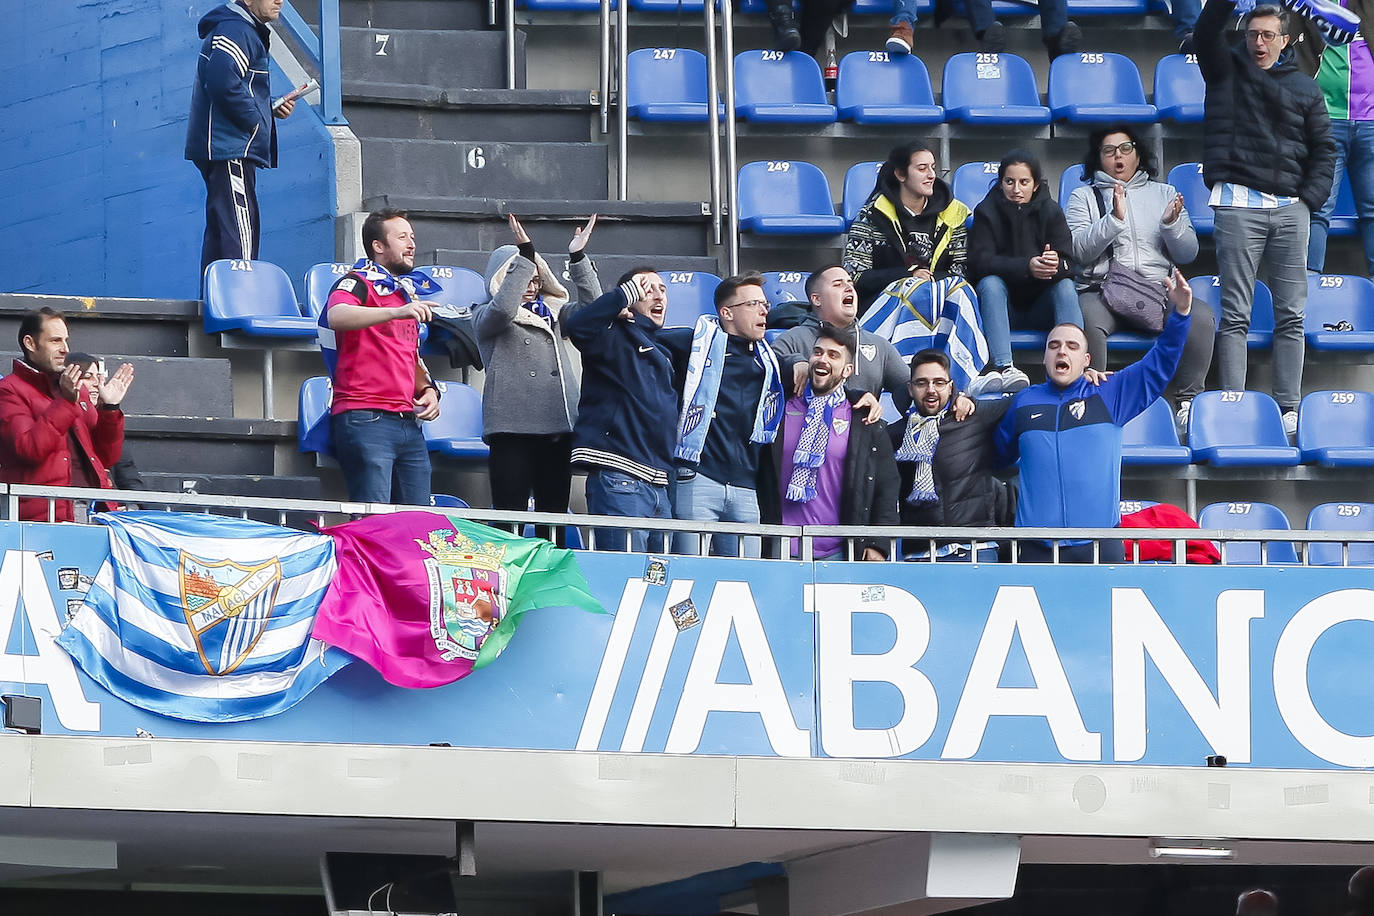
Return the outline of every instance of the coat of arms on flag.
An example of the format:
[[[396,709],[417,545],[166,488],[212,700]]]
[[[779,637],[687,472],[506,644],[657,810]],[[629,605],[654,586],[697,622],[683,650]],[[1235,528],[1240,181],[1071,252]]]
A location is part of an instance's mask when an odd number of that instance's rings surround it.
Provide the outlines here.
[[[246,660],[265,630],[274,605],[281,579],[281,563],[276,557],[255,566],[246,566],[231,560],[210,561],[181,551],[179,567],[181,605],[206,672],[213,675],[225,675],[235,670]]]
[[[437,650],[446,662],[456,658],[476,659],[481,645],[503,617],[506,605],[501,564],[506,547],[486,542],[480,546],[467,537],[451,530],[432,530],[425,539],[415,539],[418,545],[431,555],[423,561],[428,572],[430,632]]]

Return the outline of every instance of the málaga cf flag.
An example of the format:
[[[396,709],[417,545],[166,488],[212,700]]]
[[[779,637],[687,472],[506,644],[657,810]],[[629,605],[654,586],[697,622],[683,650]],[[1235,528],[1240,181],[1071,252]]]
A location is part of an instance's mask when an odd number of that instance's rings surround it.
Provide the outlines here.
[[[929,281],[909,276],[889,284],[876,298],[859,320],[860,327],[891,341],[900,355],[907,360],[922,349],[932,348],[948,354],[951,362],[950,374],[957,388],[963,390],[982,370],[989,358],[989,349],[982,329],[974,289],[960,277],[953,276]]]
[[[596,613],[604,610],[591,594],[573,553],[542,540],[522,538],[491,527],[436,512],[408,511],[364,518],[322,530],[334,538],[339,560],[338,576],[317,614],[314,636],[370,663],[390,683],[404,687],[432,687],[450,683],[495,659],[509,641],[524,611],[552,607],[579,607]]]
[[[147,511],[108,513],[92,517],[110,528],[111,555],[98,574],[82,606],[56,640],[95,681],[131,704],[166,716],[204,722],[240,721],[272,715],[287,710],[352,658],[311,638],[315,614],[336,570],[333,542],[326,536],[298,532],[246,520],[206,515]]]

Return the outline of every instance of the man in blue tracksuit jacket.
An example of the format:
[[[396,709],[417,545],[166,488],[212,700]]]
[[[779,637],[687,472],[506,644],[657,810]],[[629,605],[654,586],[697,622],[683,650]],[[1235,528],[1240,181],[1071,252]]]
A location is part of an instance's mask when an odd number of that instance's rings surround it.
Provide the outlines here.
[[[1095,386],[1083,376],[1089,362],[1084,332],[1075,325],[1057,325],[1049,334],[1043,361],[1048,381],[1021,391],[993,434],[999,464],[1006,466],[1020,460],[1020,478],[1016,522],[1017,527],[1115,527],[1119,521],[1119,492],[1123,426],[1161,395],[1177,369],[1191,320],[1192,290],[1177,268],[1166,282],[1173,309],[1153,347],[1138,361]],[[1091,541],[1060,541],[1060,561],[1091,562]],[[1024,562],[1047,562],[1053,553],[1049,542],[1021,541],[1018,556]],[[1124,558],[1119,540],[1100,544],[1100,559],[1119,562]]]

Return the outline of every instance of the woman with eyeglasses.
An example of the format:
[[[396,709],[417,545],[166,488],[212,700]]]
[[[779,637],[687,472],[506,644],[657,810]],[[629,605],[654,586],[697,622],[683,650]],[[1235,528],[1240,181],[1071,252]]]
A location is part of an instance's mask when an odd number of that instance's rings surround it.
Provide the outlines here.
[[[536,511],[564,513],[568,508],[571,479],[572,430],[578,414],[579,366],[566,343],[559,314],[570,298],[554,270],[537,251],[519,220],[513,214],[508,217],[515,244],[500,247],[490,256],[485,276],[490,300],[474,307],[474,322],[485,369],[483,396],[483,436],[489,447],[489,476],[493,508],[525,511],[532,496]],[[568,275],[575,284],[580,301],[592,301],[602,292],[594,267],[583,251],[597,220],[593,215],[569,243]]]
[[[1198,240],[1181,195],[1173,186],[1152,177],[1158,172],[1150,150],[1134,127],[1122,125],[1095,130],[1089,137],[1081,178],[1089,183],[1073,190],[1065,210],[1072,237],[1080,301],[1091,366],[1100,370],[1107,368],[1107,337],[1114,332],[1151,333],[1148,327],[1109,309],[1107,298],[1119,303],[1137,289],[1136,302],[1148,297],[1149,284],[1158,284],[1161,319],[1167,310],[1163,285],[1174,266],[1190,264],[1198,254]],[[1216,321],[1212,309],[1201,298],[1194,298],[1189,336],[1172,384],[1175,391],[1177,423],[1185,432],[1192,397],[1202,390],[1212,356]]]

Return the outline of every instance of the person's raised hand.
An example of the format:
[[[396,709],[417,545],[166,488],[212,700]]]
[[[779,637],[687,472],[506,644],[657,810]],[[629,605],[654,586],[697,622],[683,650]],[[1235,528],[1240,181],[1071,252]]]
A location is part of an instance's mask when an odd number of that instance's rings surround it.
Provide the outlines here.
[[[861,558],[864,561],[885,561],[886,557],[882,553],[872,546],[865,546]]]
[[[798,396],[803,396],[808,379],[809,371],[809,366],[806,361],[800,361],[794,364],[793,371],[793,395]]]
[[[1181,315],[1190,315],[1193,299],[1193,292],[1190,285],[1179,269],[1175,267],[1170,275],[1166,277],[1165,284],[1168,291],[1168,297],[1176,312]]]
[[[1163,213],[1162,220],[1162,225],[1172,225],[1180,215],[1184,208],[1184,200],[1183,196],[1180,192],[1170,202]]]
[[[867,411],[863,415],[862,422],[867,426],[881,421],[883,412],[880,402],[871,392],[865,392],[861,398],[854,403],[853,408],[854,414],[858,415],[862,412]]]
[[[134,378],[134,369],[131,363],[123,363],[109,379],[100,381],[98,392],[99,403],[110,406],[118,406],[127,394]]]
[[[1126,192],[1125,185],[1121,183],[1116,183],[1113,187],[1113,215],[1119,220],[1125,221],[1126,217]]]
[[[956,421],[962,421],[975,412],[976,408],[976,402],[962,393],[956,396],[953,408],[953,413]]]
[[[1099,370],[1089,367],[1084,370],[1083,377],[1088,383],[1095,386],[1099,386],[1115,373],[1111,371],[1105,370]]]
[[[508,215],[508,223],[517,245],[524,244],[530,242],[530,238],[515,214],[512,213]]]
[[[568,245],[568,253],[571,255],[584,250],[591,236],[597,221],[597,214],[592,214],[584,226],[575,229],[574,234]]]

